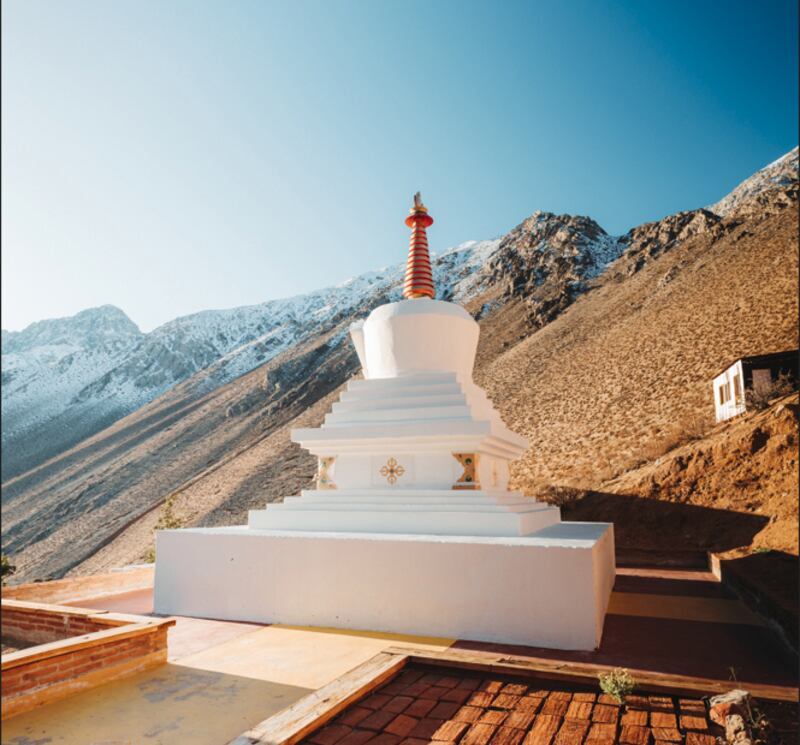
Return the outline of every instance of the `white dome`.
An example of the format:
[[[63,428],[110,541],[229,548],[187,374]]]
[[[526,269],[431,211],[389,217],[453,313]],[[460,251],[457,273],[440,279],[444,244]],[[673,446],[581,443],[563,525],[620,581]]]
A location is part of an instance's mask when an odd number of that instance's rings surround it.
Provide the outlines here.
[[[350,332],[366,378],[391,378],[426,372],[456,372],[463,381],[471,381],[480,327],[464,308],[453,303],[423,298],[417,298],[383,305],[375,309],[363,323],[356,323],[351,326]]]

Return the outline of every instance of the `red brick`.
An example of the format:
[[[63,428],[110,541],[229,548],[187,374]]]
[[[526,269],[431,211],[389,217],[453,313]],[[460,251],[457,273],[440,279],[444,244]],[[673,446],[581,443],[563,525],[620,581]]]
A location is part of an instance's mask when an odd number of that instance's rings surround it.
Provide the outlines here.
[[[599,745],[614,745],[616,738],[616,725],[614,724],[596,722],[592,724],[586,739],[586,744],[591,743]]]
[[[459,679],[455,677],[451,676],[445,676],[438,679],[435,685],[447,688],[453,688],[457,687],[459,683]]]
[[[375,736],[375,732],[368,730],[361,730],[357,729],[352,731],[337,743],[337,745],[363,745]]]
[[[491,739],[497,729],[496,725],[477,723],[472,725],[460,741],[461,745],[486,745]]]
[[[519,700],[515,709],[518,710],[535,711],[539,709],[544,699],[539,697],[529,695],[523,697]]]
[[[589,721],[571,720],[564,720],[552,745],[576,745],[576,743],[581,743],[589,725]]]
[[[527,693],[528,686],[524,684],[512,683],[507,683],[502,689],[503,693],[521,696]]]
[[[717,741],[715,737],[709,734],[693,732],[688,732],[686,735],[686,745],[716,745]]]
[[[641,726],[623,726],[619,738],[619,745],[648,745],[649,741],[649,728]]]
[[[390,721],[395,718],[396,713],[381,710],[377,710],[361,721],[359,725],[360,728],[369,729],[379,731],[383,730]]]
[[[403,737],[408,736],[416,726],[419,720],[415,718],[402,714],[400,714],[386,726],[383,731]]]
[[[385,694],[373,694],[361,702],[361,706],[375,710],[380,709],[391,700],[391,697]]]
[[[443,719],[451,719],[460,708],[459,704],[451,702],[440,702],[428,713],[428,718]]]
[[[488,707],[492,702],[495,696],[493,693],[482,691],[476,691],[468,700],[468,705],[482,707]]]
[[[460,705],[469,699],[472,694],[471,690],[459,688],[453,688],[446,691],[441,695],[440,700],[445,701],[454,702]]]
[[[664,696],[649,696],[648,699],[649,707],[651,711],[667,711],[671,712],[674,711],[674,702],[670,697]]]
[[[565,714],[565,719],[582,720],[590,720],[593,704],[589,702],[573,701],[571,701]]]
[[[501,681],[493,680],[489,679],[485,679],[478,690],[482,691],[495,694],[500,692],[505,684]]]
[[[677,727],[677,720],[675,714],[658,711],[653,711],[650,715],[650,722],[652,727],[665,728],[673,728]]]
[[[443,694],[447,693],[449,689],[437,686],[429,686],[424,692],[420,694],[420,697],[431,699],[439,700]]]
[[[397,713],[403,712],[414,700],[411,696],[395,696],[381,708],[387,711],[391,711]]]
[[[500,726],[492,738],[492,745],[517,745],[521,742],[525,735],[524,730],[520,729],[503,726]]]
[[[509,709],[513,709],[517,704],[521,697],[517,695],[501,693],[495,697],[495,698],[491,705],[494,707]]]
[[[502,724],[508,715],[509,711],[504,710],[487,709],[484,712],[478,721],[481,723],[496,725]]]
[[[339,723],[351,726],[355,726],[368,716],[372,714],[372,710],[362,706],[354,706],[346,711],[337,718],[337,723]]]
[[[401,738],[395,735],[384,732],[379,734],[375,737],[368,741],[370,745],[397,745]]]
[[[702,700],[694,699],[687,699],[683,698],[679,700],[679,707],[682,712],[701,712],[705,713],[706,709],[705,705]]]
[[[444,723],[432,734],[432,740],[437,741],[453,742],[457,741],[462,734],[470,726],[466,723],[449,721]]]
[[[589,692],[578,692],[573,694],[572,699],[573,701],[586,702],[595,702],[597,699],[597,694]]]
[[[418,681],[412,684],[411,684],[404,689],[404,694],[415,697],[420,696],[431,687],[426,683],[420,682],[422,681]]]
[[[620,710],[619,707],[597,703],[592,712],[592,720],[597,722],[606,723],[615,723],[619,715]]]
[[[438,703],[432,699],[417,699],[412,701],[412,702],[404,712],[405,713],[410,716],[421,718],[425,717]]]
[[[458,687],[465,690],[469,690],[473,691],[478,688],[480,684],[480,680],[476,678],[462,678],[459,682]]]
[[[556,699],[549,696],[544,702],[540,710],[540,714],[543,715],[563,717],[567,710],[569,705],[568,701]]]
[[[657,740],[669,742],[682,742],[683,738],[680,732],[674,728],[669,728],[653,727],[652,730],[653,737]]]
[[[541,714],[537,716],[533,726],[524,741],[524,745],[550,745],[555,735],[559,728],[561,721],[560,717]]]
[[[648,721],[648,712],[642,710],[634,709],[625,711],[622,716],[621,723],[622,727],[629,726],[646,726]]]
[[[419,721],[417,725],[412,732],[410,736],[425,739],[430,739],[432,736],[442,724],[442,720],[426,718]]]
[[[703,731],[708,730],[708,723],[704,711],[701,715],[699,711],[697,714],[693,713],[681,714],[680,719],[680,728],[687,730],[698,730]]]
[[[456,721],[472,723],[478,720],[484,711],[481,707],[467,706],[463,706],[458,711],[453,718]]]
[[[384,694],[394,696],[405,693],[405,689],[407,688],[407,684],[396,681],[391,682],[391,683],[380,688],[378,692]]]
[[[508,727],[525,730],[531,725],[535,718],[535,712],[532,710],[515,710],[504,720],[503,725],[504,727]]]
[[[408,738],[404,740],[398,745],[428,745],[429,741],[430,740],[418,738]]]
[[[336,724],[329,724],[309,737],[309,741],[318,745],[333,745],[343,739],[344,737],[352,732],[351,728],[344,725]]]
[[[424,673],[420,671],[411,669],[405,669],[394,680],[394,681],[405,685],[413,683],[421,679]]]

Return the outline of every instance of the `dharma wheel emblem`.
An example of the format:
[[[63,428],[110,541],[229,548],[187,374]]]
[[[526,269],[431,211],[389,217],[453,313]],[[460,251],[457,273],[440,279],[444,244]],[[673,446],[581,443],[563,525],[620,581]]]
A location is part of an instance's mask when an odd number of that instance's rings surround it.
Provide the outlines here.
[[[396,483],[398,479],[405,473],[405,468],[397,462],[395,458],[389,458],[386,465],[381,468],[380,473],[392,485]]]

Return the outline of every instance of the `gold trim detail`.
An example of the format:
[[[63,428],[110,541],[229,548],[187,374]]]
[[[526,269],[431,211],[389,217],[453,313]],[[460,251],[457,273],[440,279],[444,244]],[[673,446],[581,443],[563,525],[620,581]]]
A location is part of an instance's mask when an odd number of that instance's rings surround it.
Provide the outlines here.
[[[387,464],[380,469],[380,475],[386,478],[390,485],[394,485],[400,477],[402,477],[405,472],[405,468],[397,462],[395,458],[392,457],[388,459]]]
[[[331,472],[333,468],[336,458],[335,456],[327,456],[318,458],[317,490],[333,490],[337,489],[337,485],[333,480]]]
[[[466,490],[475,490],[480,489],[480,485],[478,481],[477,469],[479,460],[479,455],[474,453],[452,453],[453,457],[462,465],[463,471],[462,475],[452,487],[452,489],[457,490],[461,489]]]

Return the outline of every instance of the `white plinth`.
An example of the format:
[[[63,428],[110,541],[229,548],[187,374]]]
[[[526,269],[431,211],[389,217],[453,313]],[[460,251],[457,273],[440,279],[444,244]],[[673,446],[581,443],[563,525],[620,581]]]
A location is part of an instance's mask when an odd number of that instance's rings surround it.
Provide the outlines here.
[[[239,527],[158,531],[155,582],[155,612],[217,619],[357,629],[518,644],[572,650],[592,650],[599,645],[615,572],[612,525],[603,523],[559,523],[526,537],[493,537],[278,531]]]
[[[249,511],[248,527],[263,530],[287,530],[307,532],[341,532],[473,536],[512,536],[529,535],[560,521],[560,509],[524,496],[517,492],[500,492],[444,490],[306,490],[298,497],[286,497],[283,502],[269,505],[267,509]]]

